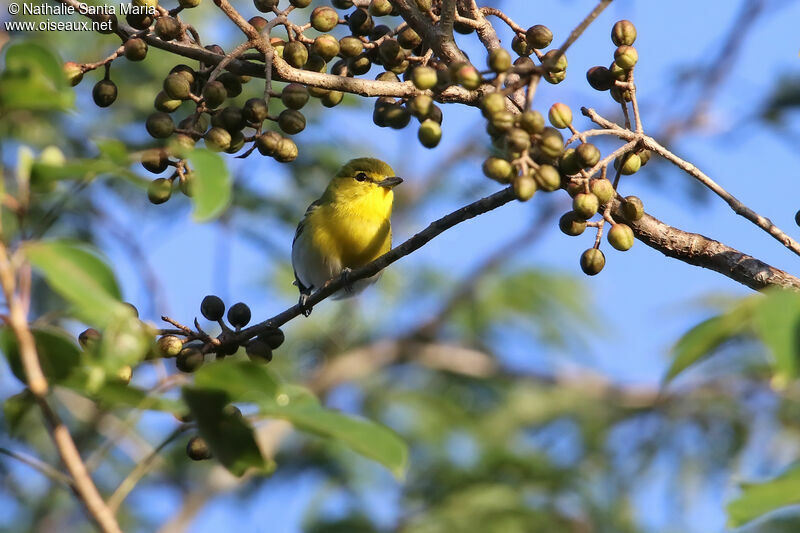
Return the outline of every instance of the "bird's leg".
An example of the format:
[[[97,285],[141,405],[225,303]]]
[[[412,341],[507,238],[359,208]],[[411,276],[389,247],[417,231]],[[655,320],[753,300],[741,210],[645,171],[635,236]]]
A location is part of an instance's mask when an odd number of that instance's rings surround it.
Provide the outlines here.
[[[312,312],[313,308],[307,305],[310,295],[310,291],[307,293],[301,292],[298,303],[302,310],[302,314],[306,317],[310,316],[311,312]]]
[[[349,294],[353,293],[353,287],[349,280],[349,276],[352,271],[349,267],[344,267],[341,271],[340,275],[345,283],[344,288],[345,292]]]

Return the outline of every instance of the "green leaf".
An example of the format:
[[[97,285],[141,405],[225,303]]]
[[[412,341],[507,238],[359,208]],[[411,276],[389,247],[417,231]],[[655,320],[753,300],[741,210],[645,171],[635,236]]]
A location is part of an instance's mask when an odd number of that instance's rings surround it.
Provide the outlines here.
[[[41,241],[26,243],[23,247],[23,251],[33,266],[41,272],[50,286],[69,302],[75,306],[78,317],[89,324],[102,329],[113,321],[131,315],[131,310],[120,302],[120,293],[113,273],[101,258],[88,248],[79,244],[62,240],[60,241]]]
[[[233,401],[255,403],[263,415],[287,420],[299,429],[342,442],[356,452],[382,464],[391,470],[396,477],[401,478],[407,466],[408,458],[408,447],[397,434],[388,428],[365,419],[322,407],[311,392],[300,386],[279,383],[270,370],[262,364],[245,361],[224,360],[204,366],[195,374],[195,387],[225,391]]]
[[[71,107],[74,101],[74,94],[67,84],[61,68],[61,62],[46,47],[30,42],[10,45],[6,53],[4,70],[0,76],[0,109],[65,110]]]
[[[132,314],[123,314],[109,322],[103,331],[99,349],[100,360],[105,370],[110,373],[115,373],[127,365],[135,366],[139,362],[143,360],[152,343],[152,335],[148,333],[144,324]]]
[[[798,355],[800,355],[800,335],[798,335],[798,326],[800,326],[800,295],[784,290],[779,290],[770,293],[756,306],[753,318],[753,323],[756,333],[772,353],[776,369],[776,374],[787,380],[795,379],[798,374]]]
[[[232,185],[231,178],[224,160],[217,154],[204,149],[195,149],[187,156],[190,162],[193,179],[193,194],[194,208],[193,217],[195,221],[202,222],[211,220],[219,216],[226,209],[230,202]]]
[[[663,380],[665,384],[669,382],[686,369],[691,366],[711,356],[718,347],[728,340],[747,331],[750,325],[753,305],[753,299],[746,299],[729,312],[707,319],[691,329],[677,342],[673,349],[673,360]]]
[[[127,166],[123,166],[109,159],[74,159],[59,165],[54,165],[36,161],[32,166],[32,182],[36,185],[42,185],[61,180],[90,180],[102,175],[106,175],[124,178],[136,184],[145,185],[145,180],[130,170]]]
[[[127,167],[130,163],[131,159],[126,146],[123,142],[115,139],[103,139],[95,141],[95,143],[103,156],[117,165]]]
[[[41,327],[32,329],[40,364],[45,376],[51,384],[57,384],[67,379],[80,364],[80,351],[74,340],[63,330],[53,327]],[[26,377],[20,356],[17,338],[9,328],[3,328],[0,332],[0,348],[8,360],[11,371],[21,382],[26,383]]]
[[[197,422],[201,436],[206,440],[214,456],[230,471],[237,476],[242,476],[249,468],[254,468],[264,473],[271,473],[274,469],[274,463],[263,458],[254,437],[252,428],[240,414],[228,407],[231,400],[226,392],[184,387],[183,396]]]
[[[10,435],[17,435],[22,422],[26,415],[35,405],[35,399],[30,390],[27,389],[6,399],[3,405],[3,412],[5,421]]]
[[[741,484],[742,494],[727,505],[728,525],[732,528],[737,528],[767,513],[785,506],[800,504],[800,465],[795,465],[779,476],[769,481],[762,483],[749,483]]]
[[[9,46],[7,50],[5,59],[6,71],[11,72],[29,72],[33,70],[40,72],[56,87],[65,87],[67,84],[62,69],[60,60],[46,47],[34,42],[24,42]]]

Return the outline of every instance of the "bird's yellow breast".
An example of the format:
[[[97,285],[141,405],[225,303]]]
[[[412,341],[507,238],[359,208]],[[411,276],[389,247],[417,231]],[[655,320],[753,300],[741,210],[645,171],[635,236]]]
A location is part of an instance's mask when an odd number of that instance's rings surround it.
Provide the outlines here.
[[[370,186],[368,190],[363,190],[345,200],[325,203],[309,215],[309,227],[312,231],[312,244],[323,257],[338,259],[343,267],[354,269],[370,262],[391,249],[391,229],[390,220],[393,197],[392,191],[378,186]]]

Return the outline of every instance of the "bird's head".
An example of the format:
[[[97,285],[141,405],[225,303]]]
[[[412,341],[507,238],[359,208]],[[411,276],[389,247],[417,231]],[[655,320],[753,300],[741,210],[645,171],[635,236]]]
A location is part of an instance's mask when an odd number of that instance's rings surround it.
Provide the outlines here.
[[[328,186],[327,194],[335,201],[352,201],[369,198],[392,202],[392,189],[404,180],[396,176],[394,171],[386,162],[373,158],[357,158],[349,161],[338,171]]]

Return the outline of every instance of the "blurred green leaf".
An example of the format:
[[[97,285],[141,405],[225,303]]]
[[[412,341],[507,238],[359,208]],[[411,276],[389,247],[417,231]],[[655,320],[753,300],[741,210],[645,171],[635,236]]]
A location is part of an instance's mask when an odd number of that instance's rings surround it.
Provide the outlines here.
[[[67,379],[80,363],[80,351],[73,338],[61,329],[53,327],[32,328],[37,351],[38,358],[45,376],[51,384],[57,384]],[[0,332],[0,348],[8,360],[11,371],[21,382],[26,383],[26,378],[19,351],[19,347],[17,339],[10,328],[3,328]]]
[[[103,139],[95,141],[95,142],[102,155],[103,156],[117,165],[126,167],[130,164],[131,158],[128,152],[128,149],[124,143],[115,139]]]
[[[4,419],[10,435],[17,434],[22,421],[26,415],[35,405],[35,400],[30,390],[27,389],[6,399],[3,405],[3,409]]]
[[[204,149],[195,149],[187,156],[191,166],[193,180],[193,200],[195,208],[193,214],[194,221],[205,222],[216,218],[226,209],[230,202],[232,185],[231,176],[223,159],[217,154]]]
[[[228,393],[233,401],[255,403],[263,415],[287,420],[300,429],[326,437],[337,439],[358,453],[379,462],[391,470],[396,477],[402,477],[408,462],[408,447],[397,434],[385,427],[364,419],[322,407],[312,393],[303,387],[279,383],[270,370],[261,364],[245,361],[224,360],[204,366],[195,374],[195,387],[221,390]]]
[[[749,331],[752,317],[753,300],[749,298],[744,300],[728,312],[708,319],[695,326],[680,338],[673,349],[673,357],[672,362],[663,380],[665,384],[669,382],[682,372],[691,366],[711,356],[718,347],[728,340]]]
[[[221,391],[184,387],[183,396],[197,422],[201,436],[206,440],[214,457],[236,476],[242,476],[249,468],[254,468],[263,473],[271,473],[274,469],[274,463],[263,458],[254,437],[252,428],[242,416],[229,406],[231,399],[227,393]]]
[[[102,175],[125,178],[129,181],[140,184],[144,184],[144,180],[128,168],[117,163],[110,159],[99,158],[97,159],[73,159],[58,165],[53,165],[40,162],[35,162],[32,167],[32,181],[34,185],[41,185],[60,180],[90,180]]]
[[[37,110],[65,110],[70,108],[74,101],[74,94],[67,84],[61,69],[60,60],[45,47],[31,42],[25,42],[8,46],[5,58],[5,69],[0,75],[0,112],[18,109]]]
[[[732,528],[737,528],[767,513],[786,506],[800,504],[800,465],[795,465],[779,476],[769,481],[762,483],[745,483],[741,484],[742,493],[727,505],[728,525]]]
[[[47,47],[33,42],[24,42],[11,45],[7,49],[5,61],[6,67],[6,71],[19,72],[26,72],[32,70],[38,70],[56,87],[63,87],[67,85],[66,80],[62,71],[61,62]]]
[[[50,286],[75,307],[77,316],[89,324],[102,329],[110,323],[132,314],[131,310],[120,302],[120,293],[113,273],[103,260],[86,246],[76,243],[62,240],[30,242],[23,245],[24,253],[34,267],[42,273]]]
[[[784,290],[769,292],[756,306],[753,318],[753,324],[757,335],[771,351],[774,359],[776,373],[786,379],[793,379],[797,377],[798,356],[800,355],[800,335],[798,329],[800,325],[800,295]]]

